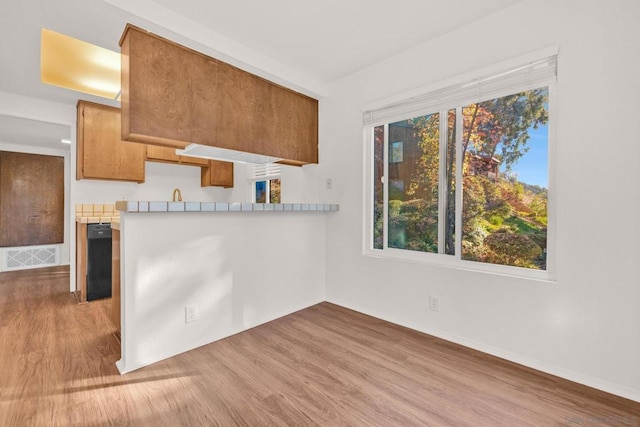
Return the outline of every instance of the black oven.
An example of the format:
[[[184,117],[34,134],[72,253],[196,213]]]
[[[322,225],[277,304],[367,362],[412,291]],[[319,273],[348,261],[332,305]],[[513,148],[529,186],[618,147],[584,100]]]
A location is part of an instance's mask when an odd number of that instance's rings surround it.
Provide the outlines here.
[[[112,287],[112,230],[110,224],[89,224],[87,227],[87,278],[86,282],[87,294],[87,301],[95,300],[102,298],[111,297]]]

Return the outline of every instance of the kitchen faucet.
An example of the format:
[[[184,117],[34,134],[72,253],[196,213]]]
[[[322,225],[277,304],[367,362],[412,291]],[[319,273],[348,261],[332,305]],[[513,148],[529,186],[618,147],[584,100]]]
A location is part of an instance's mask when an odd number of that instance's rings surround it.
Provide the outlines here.
[[[177,201],[182,201],[182,197],[181,192],[178,188],[175,188],[173,191],[173,202],[176,202],[176,195],[177,197]]]

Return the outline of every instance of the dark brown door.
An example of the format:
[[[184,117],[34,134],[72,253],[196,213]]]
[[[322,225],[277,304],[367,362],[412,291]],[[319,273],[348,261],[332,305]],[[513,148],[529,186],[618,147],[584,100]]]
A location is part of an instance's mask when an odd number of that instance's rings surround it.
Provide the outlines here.
[[[64,158],[62,157],[0,151],[0,247],[6,247],[27,246],[63,243],[64,217]]]

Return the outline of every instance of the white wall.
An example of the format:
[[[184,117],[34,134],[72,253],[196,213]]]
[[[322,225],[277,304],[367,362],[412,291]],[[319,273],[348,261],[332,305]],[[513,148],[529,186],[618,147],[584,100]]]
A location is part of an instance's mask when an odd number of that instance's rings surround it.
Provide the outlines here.
[[[640,3],[634,0],[598,1],[576,1],[529,0],[333,83],[321,105],[321,132],[328,174],[334,177],[334,201],[341,204],[341,214],[327,219],[327,300],[358,310],[640,401],[640,275],[636,266],[640,260],[639,140],[635,124],[640,114],[640,91],[638,41],[640,37]],[[557,232],[557,283],[552,284],[415,263],[369,258],[362,255],[363,177],[362,106],[552,45],[559,45],[558,114],[556,156]],[[440,297],[440,312],[428,311],[428,294]]]
[[[214,213],[124,213],[121,217],[121,272],[123,303],[122,332],[122,356],[117,368],[123,373],[225,337],[325,300],[325,220],[336,212],[219,212]],[[199,320],[185,324],[185,306],[198,305]]]

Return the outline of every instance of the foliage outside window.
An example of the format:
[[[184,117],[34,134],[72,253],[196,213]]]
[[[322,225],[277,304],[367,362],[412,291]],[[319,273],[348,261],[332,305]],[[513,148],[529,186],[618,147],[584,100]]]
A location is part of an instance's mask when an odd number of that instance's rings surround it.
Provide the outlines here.
[[[262,181],[256,181],[254,185],[254,203],[281,203],[281,185],[280,178],[276,178]]]
[[[266,164],[255,164],[250,166],[249,173],[249,180],[251,185],[252,199],[254,203],[281,203],[281,168],[280,164],[268,163]]]
[[[455,260],[536,270],[547,270],[549,88],[545,85],[478,102],[456,105],[397,121],[390,121],[372,127],[371,139],[372,217],[371,248],[382,251],[407,251],[430,254]]]
[[[544,87],[466,106],[463,109],[464,126],[462,142],[463,160],[462,259],[536,269],[546,270],[548,175],[547,153],[548,149],[548,89]]]

